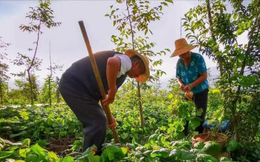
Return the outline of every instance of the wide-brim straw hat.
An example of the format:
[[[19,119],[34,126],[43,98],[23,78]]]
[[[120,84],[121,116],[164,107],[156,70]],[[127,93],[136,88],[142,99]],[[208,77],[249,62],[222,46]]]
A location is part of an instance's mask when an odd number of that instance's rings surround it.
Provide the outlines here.
[[[181,55],[195,48],[195,46],[188,44],[185,38],[181,38],[175,41],[175,50],[170,57],[173,57]]]
[[[126,51],[125,54],[130,58],[136,55],[137,56],[142,60],[145,66],[145,73],[140,75],[137,77],[135,79],[140,82],[144,82],[142,83],[146,82],[150,75],[149,65],[149,61],[147,57],[143,55],[142,55],[138,52],[136,50],[130,49]]]

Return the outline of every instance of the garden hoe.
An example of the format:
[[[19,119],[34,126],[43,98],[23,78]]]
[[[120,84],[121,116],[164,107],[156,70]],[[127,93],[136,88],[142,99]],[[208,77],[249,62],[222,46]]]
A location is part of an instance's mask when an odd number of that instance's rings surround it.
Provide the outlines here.
[[[83,21],[80,21],[78,22],[83,36],[85,43],[86,46],[88,51],[91,63],[96,79],[101,93],[103,99],[105,99],[106,95],[105,90],[103,86],[103,85],[99,72],[94,55],[93,55],[89,40],[85,28]],[[113,123],[113,121],[109,106],[106,106],[102,105],[104,111],[107,117],[108,123],[111,124]],[[113,134],[115,142],[118,143],[119,143],[119,141],[117,133],[115,129],[116,128],[112,129]]]

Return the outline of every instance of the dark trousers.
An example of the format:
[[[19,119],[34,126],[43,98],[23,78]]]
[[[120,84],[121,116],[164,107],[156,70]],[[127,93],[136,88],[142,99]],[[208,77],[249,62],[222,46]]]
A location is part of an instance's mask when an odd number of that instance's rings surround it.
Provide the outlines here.
[[[81,93],[76,90],[73,89],[71,84],[66,82],[64,79],[60,79],[59,89],[61,94],[67,104],[75,114],[80,122],[82,123],[84,136],[83,151],[84,151],[89,147],[93,146],[91,145],[96,145],[97,147],[98,152],[101,151],[102,145],[104,143],[105,139],[106,132],[107,126],[107,120],[100,105],[99,106],[98,100],[96,100],[87,94]]]
[[[197,117],[199,117],[202,121],[201,121],[199,126],[194,130],[200,132],[198,133],[203,133],[203,128],[204,130],[203,126],[202,126],[205,120],[206,113],[207,109],[208,93],[209,90],[207,89],[203,91],[194,95],[193,98],[194,104],[195,102],[196,110],[197,110],[201,108],[202,108],[203,111],[201,115]],[[184,127],[184,131],[183,131],[185,135],[188,135],[188,121],[187,121],[185,126]]]

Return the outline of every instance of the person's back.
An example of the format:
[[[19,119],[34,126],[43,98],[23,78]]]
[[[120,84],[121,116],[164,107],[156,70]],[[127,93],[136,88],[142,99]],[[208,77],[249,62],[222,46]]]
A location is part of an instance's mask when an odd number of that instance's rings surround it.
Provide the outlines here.
[[[85,93],[89,94],[93,97],[98,100],[102,98],[95,76],[89,57],[85,57],[81,59],[72,64],[65,72],[62,76],[62,79],[66,81],[67,85],[70,85],[72,89],[76,90],[80,93]],[[95,59],[97,64],[100,75],[105,91],[107,92],[108,88],[106,69],[107,67],[107,61],[109,57],[113,57],[116,54],[123,54],[118,52],[110,51],[101,51],[103,52],[98,52],[94,54]],[[123,75],[119,78],[117,78],[117,86],[120,87],[124,81],[127,75]]]

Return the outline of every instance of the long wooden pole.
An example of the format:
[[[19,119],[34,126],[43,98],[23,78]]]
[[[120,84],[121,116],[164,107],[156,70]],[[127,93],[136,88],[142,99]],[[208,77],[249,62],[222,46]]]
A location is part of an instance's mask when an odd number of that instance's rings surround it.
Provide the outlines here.
[[[104,89],[103,85],[99,72],[94,55],[93,54],[90,44],[90,42],[87,35],[83,21],[80,21],[78,22],[83,36],[85,43],[86,46],[88,51],[91,63],[96,79],[101,93],[103,99],[107,98],[106,97],[105,89]],[[113,123],[113,121],[111,113],[109,106],[105,106],[102,104],[103,109],[107,117],[108,123],[111,124]],[[115,128],[113,129],[112,130],[115,142],[118,143],[119,143],[119,139],[116,131]]]

